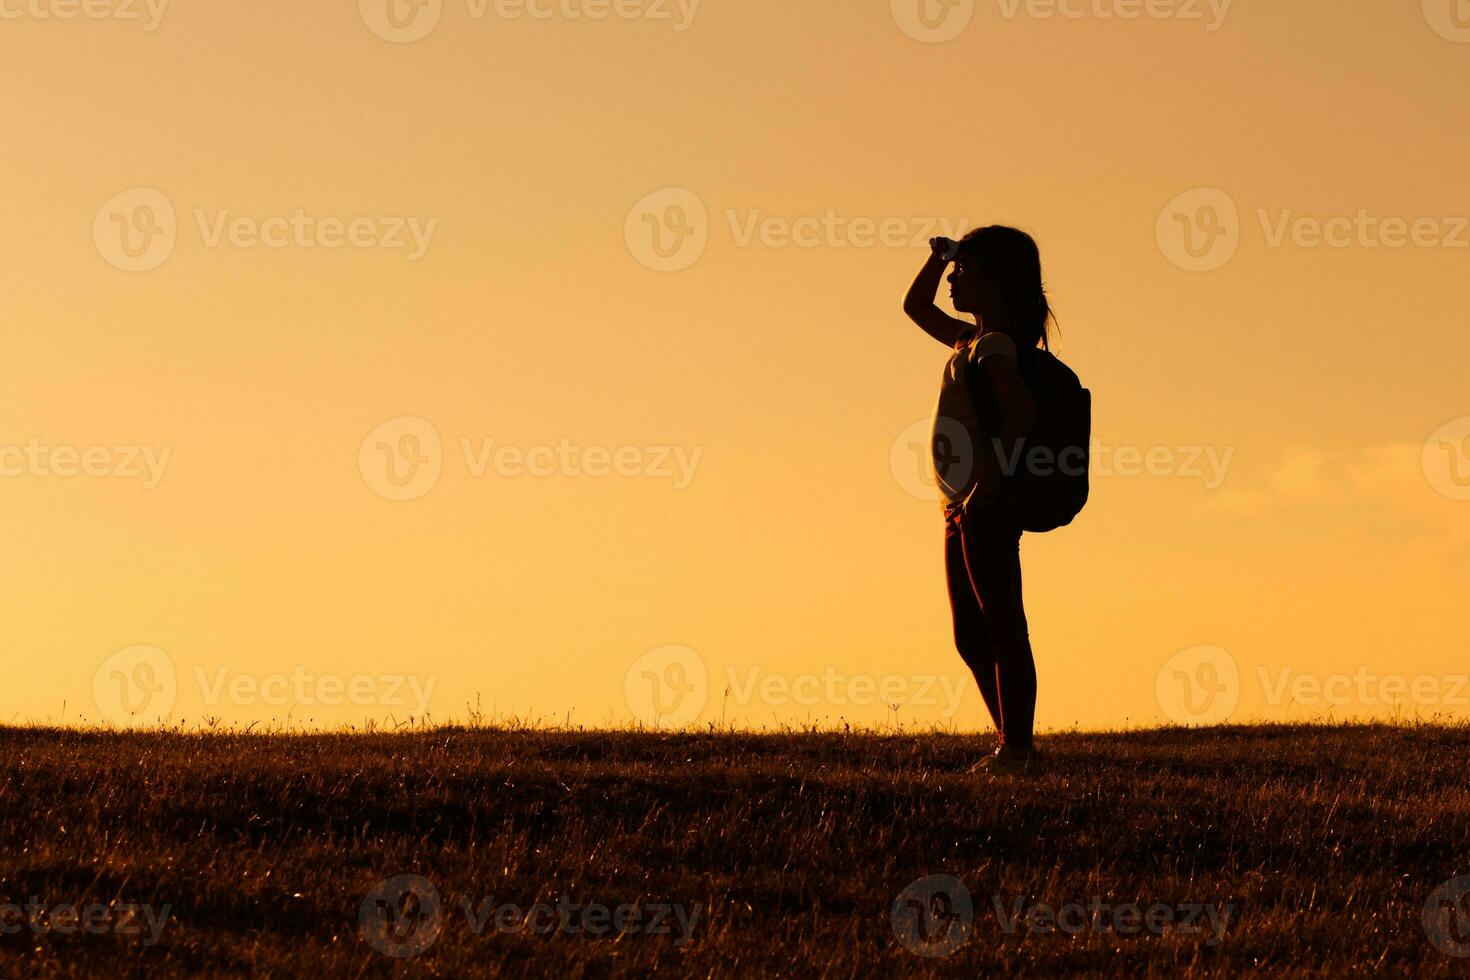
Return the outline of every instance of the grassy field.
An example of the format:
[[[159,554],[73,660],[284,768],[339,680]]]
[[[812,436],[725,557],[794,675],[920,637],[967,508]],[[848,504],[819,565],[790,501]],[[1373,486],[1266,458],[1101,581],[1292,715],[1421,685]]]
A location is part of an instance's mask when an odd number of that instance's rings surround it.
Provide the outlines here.
[[[1470,728],[1261,727],[1046,736],[1044,772],[1007,781],[966,775],[987,742],[948,735],[686,734],[440,730],[401,734],[247,735],[0,729],[0,977],[171,975],[334,976],[613,975],[658,972],[676,976],[1066,973],[1094,975],[1347,974],[1449,975],[1469,969],[1470,904],[1452,879],[1470,873]]]

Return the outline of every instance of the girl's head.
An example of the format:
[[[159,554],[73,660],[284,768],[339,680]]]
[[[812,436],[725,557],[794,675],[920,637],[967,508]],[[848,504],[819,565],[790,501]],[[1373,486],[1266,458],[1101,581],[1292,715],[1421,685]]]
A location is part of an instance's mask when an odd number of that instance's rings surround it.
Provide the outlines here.
[[[1038,248],[1030,235],[1012,227],[993,225],[973,230],[960,241],[953,270],[948,279],[955,309],[977,315],[992,329],[1002,329],[1021,350],[1047,346],[1047,324],[1052,314],[1043,286]]]

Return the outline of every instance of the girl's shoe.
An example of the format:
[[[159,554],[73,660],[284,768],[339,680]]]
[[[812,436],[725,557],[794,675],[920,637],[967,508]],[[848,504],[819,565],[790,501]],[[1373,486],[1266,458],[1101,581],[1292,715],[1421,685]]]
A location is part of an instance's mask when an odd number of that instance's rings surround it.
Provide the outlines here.
[[[1003,744],[992,754],[983,759],[969,771],[973,774],[1004,775],[1024,775],[1040,762],[1035,751],[1023,754]]]

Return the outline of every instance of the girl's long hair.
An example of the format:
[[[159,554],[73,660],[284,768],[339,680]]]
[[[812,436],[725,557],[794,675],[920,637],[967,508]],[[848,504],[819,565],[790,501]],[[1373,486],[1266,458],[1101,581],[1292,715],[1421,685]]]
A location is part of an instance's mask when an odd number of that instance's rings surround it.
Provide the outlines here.
[[[1030,235],[1016,228],[1000,225],[992,225],[971,230],[959,243],[959,254],[995,285],[1009,314],[1012,326],[1012,339],[1020,350],[1036,348],[1050,350],[1048,325],[1054,318],[1043,284],[1038,247]]]

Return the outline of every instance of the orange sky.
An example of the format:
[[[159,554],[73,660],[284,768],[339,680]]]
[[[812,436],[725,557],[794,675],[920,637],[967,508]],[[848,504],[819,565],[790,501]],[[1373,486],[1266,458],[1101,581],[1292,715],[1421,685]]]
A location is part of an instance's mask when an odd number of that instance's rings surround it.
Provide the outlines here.
[[[1470,568],[1470,396],[1466,396],[1470,25],[1466,4],[1267,4],[1102,0],[1014,3],[804,5],[650,0],[427,4],[197,4],[94,2],[81,17],[63,0],[3,0],[0,51],[19,85],[0,110],[12,147],[2,201],[6,356],[0,369],[0,601],[10,665],[0,719],[68,721],[147,719],[336,723],[485,712],[547,721],[928,724],[980,730],[985,713],[950,644],[938,509],[916,484],[908,442],[932,406],[945,354],[898,310],[929,234],[999,220],[1034,232],[1063,331],[1060,353],[1094,391],[1098,448],[1093,501],[1074,527],[1022,543],[1044,728],[1187,720],[1470,714],[1464,641],[1454,625]]]

